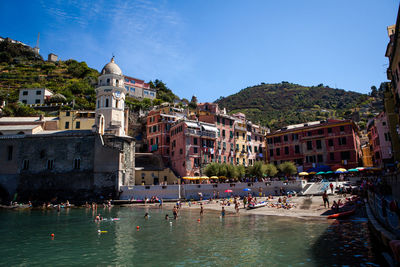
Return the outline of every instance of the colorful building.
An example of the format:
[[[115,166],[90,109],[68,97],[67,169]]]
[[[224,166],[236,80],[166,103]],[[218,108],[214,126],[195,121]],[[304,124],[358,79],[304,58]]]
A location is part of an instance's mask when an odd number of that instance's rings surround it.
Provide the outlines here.
[[[179,121],[171,127],[170,132],[171,139],[170,142],[170,157],[172,169],[181,177],[190,176],[202,176],[202,168],[206,166],[210,162],[215,161],[216,155],[216,148],[215,144],[217,139],[218,130],[216,126],[213,124],[192,120],[186,119]]]
[[[382,112],[378,115],[368,123],[368,136],[372,154],[372,161],[375,167],[383,167],[385,163],[389,163],[392,162],[392,158],[393,156],[392,151],[391,136],[389,130],[388,121],[385,112]]]
[[[92,130],[92,128],[95,124],[95,113],[96,112],[92,111],[68,110],[70,111],[60,111],[59,116],[59,130]]]
[[[148,152],[152,152],[161,155],[164,163],[168,163],[170,154],[170,129],[172,125],[178,120],[184,118],[184,113],[183,109],[180,109],[173,106],[166,106],[150,111],[147,117],[146,132],[146,137],[148,148]]]
[[[235,164],[237,165],[241,165],[248,166],[248,155],[247,138],[248,140],[247,129],[246,118],[244,114],[242,113],[237,113],[232,115],[237,119],[235,125],[234,129],[235,129],[234,135],[235,137],[235,159],[236,157]]]
[[[266,134],[266,152],[268,162],[273,163],[276,165],[286,161],[291,161],[295,163],[300,171],[323,165],[327,165],[334,169],[339,167],[352,168],[357,167],[361,158],[361,153],[360,142],[358,134],[358,127],[350,120],[335,120],[329,119],[325,121],[318,121],[288,126],[272,133]]]
[[[231,116],[226,114],[226,111],[220,111],[217,103],[202,103],[198,104],[197,113],[198,120],[204,122],[208,123],[213,124],[217,127],[218,131],[217,139],[216,144],[216,156],[215,161],[219,163],[227,163],[234,164],[235,160],[234,143],[235,145],[234,131],[234,127],[236,119]]]
[[[147,98],[151,99],[155,99],[156,97],[156,89],[151,89],[149,83],[146,83],[142,80],[128,76],[124,76],[124,84],[125,88],[127,91],[127,96],[133,97],[139,99]]]

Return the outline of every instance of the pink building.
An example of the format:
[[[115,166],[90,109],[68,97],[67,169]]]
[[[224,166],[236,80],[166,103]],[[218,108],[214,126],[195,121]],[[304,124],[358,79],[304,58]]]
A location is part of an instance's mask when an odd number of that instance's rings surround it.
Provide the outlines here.
[[[213,124],[217,127],[218,131],[216,143],[216,156],[215,161],[219,163],[227,163],[234,164],[235,155],[234,150],[235,141],[234,134],[234,130],[235,118],[231,116],[227,115],[225,111],[219,111],[218,104],[212,103],[199,103],[198,106],[198,120],[204,122],[208,123]]]
[[[372,153],[372,159],[375,166],[380,167],[384,167],[384,163],[388,163],[391,162],[392,156],[392,149],[391,140],[387,118],[385,112],[381,112],[381,113],[374,118],[374,119],[369,122],[368,127],[368,135]]]
[[[156,98],[156,90],[151,88],[150,87],[149,83],[146,83],[142,80],[128,76],[124,76],[124,85],[128,96],[141,99],[145,98],[154,99]]]
[[[170,132],[171,139],[170,142],[170,157],[172,168],[180,177],[190,176],[202,176],[201,168],[210,162],[214,161],[216,156],[215,146],[218,130],[214,124],[185,119],[178,122],[171,127]]]
[[[152,152],[161,155],[165,164],[169,162],[170,150],[170,129],[172,125],[178,120],[184,117],[182,109],[176,108],[172,106],[167,106],[154,110],[150,111],[147,117],[146,133],[146,137],[148,148],[148,152]]]

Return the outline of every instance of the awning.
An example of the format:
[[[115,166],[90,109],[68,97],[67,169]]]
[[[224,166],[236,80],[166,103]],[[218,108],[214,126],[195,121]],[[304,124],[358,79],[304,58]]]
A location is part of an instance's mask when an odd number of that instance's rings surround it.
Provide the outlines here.
[[[186,121],[185,123],[188,127],[195,128],[199,129],[201,127],[196,123],[192,122],[188,122]]]
[[[215,127],[206,125],[202,125],[203,129],[207,131],[211,131],[217,133],[218,133],[218,129]]]

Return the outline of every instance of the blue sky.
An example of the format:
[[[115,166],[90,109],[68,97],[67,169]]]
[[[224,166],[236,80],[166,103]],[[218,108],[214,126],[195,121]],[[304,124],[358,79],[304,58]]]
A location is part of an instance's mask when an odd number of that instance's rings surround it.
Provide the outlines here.
[[[13,38],[34,46],[39,31],[41,53],[45,58],[49,52],[57,54],[64,60],[71,58],[87,62],[89,66],[100,70],[113,54],[124,74],[145,80],[162,79],[178,96],[188,98],[195,94],[200,101],[213,101],[219,97],[233,94],[248,86],[285,81],[306,85],[316,85],[320,83],[333,87],[365,93],[369,92],[371,85],[379,86],[380,82],[386,81],[385,71],[388,61],[384,56],[388,39],[386,27],[395,23],[399,2],[394,0],[337,0],[333,1],[317,0],[253,0],[249,1],[195,0],[157,1],[138,0],[126,1],[105,1],[26,0],[22,1],[0,1],[0,36]]]

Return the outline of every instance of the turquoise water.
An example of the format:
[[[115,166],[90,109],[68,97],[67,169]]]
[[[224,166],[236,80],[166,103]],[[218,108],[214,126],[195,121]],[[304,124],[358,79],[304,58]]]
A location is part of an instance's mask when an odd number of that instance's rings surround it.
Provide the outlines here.
[[[166,212],[172,217],[171,209],[119,208],[115,207],[110,210],[106,209],[97,210],[106,218],[120,218],[120,221],[105,221],[95,224],[92,211],[88,209],[69,209],[58,212],[54,210],[0,211],[0,265],[9,266],[68,266],[72,265],[89,266],[241,266],[309,266],[358,265],[374,262],[374,258],[368,237],[368,229],[364,219],[333,224],[324,220],[306,220],[266,216],[228,216],[223,219],[216,213],[206,211],[200,222],[198,211],[182,211],[178,220],[165,221]],[[143,216],[147,211],[151,214],[147,221]],[[103,234],[98,234],[98,230],[109,231]],[[51,239],[51,232],[56,236]]]

